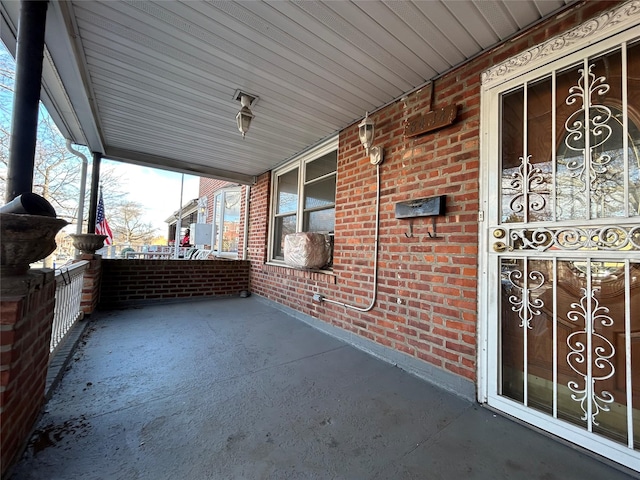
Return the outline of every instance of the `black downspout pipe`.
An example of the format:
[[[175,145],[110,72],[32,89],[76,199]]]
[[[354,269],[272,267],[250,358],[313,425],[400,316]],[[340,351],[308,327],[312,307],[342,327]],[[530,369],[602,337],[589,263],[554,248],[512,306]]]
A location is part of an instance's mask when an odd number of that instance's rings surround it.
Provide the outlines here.
[[[6,199],[7,203],[23,193],[32,193],[39,105],[43,64],[46,18],[48,0],[38,0],[36,1],[22,1],[18,29],[16,59],[16,70],[14,100],[14,108],[12,118],[11,137],[6,189]]]
[[[90,203],[88,217],[87,233],[94,234],[95,232],[97,214],[98,196],[98,192],[100,176],[100,165],[102,157],[102,154],[97,152],[93,152],[92,172],[91,179],[91,188]]]

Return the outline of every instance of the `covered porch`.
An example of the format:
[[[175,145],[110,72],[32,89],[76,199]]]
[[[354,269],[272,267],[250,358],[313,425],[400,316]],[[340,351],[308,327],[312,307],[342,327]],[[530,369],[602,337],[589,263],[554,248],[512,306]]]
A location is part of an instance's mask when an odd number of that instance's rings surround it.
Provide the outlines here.
[[[247,282],[236,286],[207,268],[225,260],[107,260],[92,254],[91,314],[101,292],[102,309],[91,320],[92,330],[60,390],[49,403],[30,451],[37,453],[15,478],[50,478],[65,457],[88,470],[77,478],[292,478],[498,478],[539,476],[543,478],[615,478],[620,472],[594,460],[600,457],[640,472],[640,349],[637,310],[640,300],[640,51],[640,1],[296,2],[139,2],[61,1],[21,3],[0,1],[3,41],[20,54],[18,33],[46,31],[43,72],[25,67],[26,76],[43,80],[35,86],[67,139],[85,145],[93,152],[91,200],[87,230],[93,233],[102,157],[189,173],[228,183],[198,193],[208,201],[232,187],[239,200],[237,255]],[[3,468],[16,457],[40,410],[40,389],[8,369],[19,367],[24,375],[46,371],[49,316],[54,306],[51,272],[28,271],[29,291],[2,291],[2,309],[22,336],[3,349],[2,392],[15,408],[2,410],[21,427],[3,437]],[[284,249],[286,236],[299,233],[329,236],[332,260],[313,270],[288,264]],[[616,155],[595,156],[591,142],[568,146],[567,138],[600,139],[602,114],[588,106],[600,104],[615,134],[606,147]],[[192,304],[148,306],[154,302],[210,295],[238,297]],[[37,331],[44,351],[37,370],[23,349]],[[38,9],[40,28],[25,28],[18,5]],[[28,193],[34,177],[21,170],[9,191]],[[612,88],[584,89],[590,72]],[[224,233],[225,203],[209,217]],[[615,157],[611,171],[600,170],[597,185],[588,172]],[[581,188],[581,198],[562,191],[575,180]],[[507,413],[530,425],[531,432],[506,421]],[[398,369],[361,355],[353,346],[374,354]],[[593,458],[563,446],[565,441],[593,452]],[[300,322],[310,322],[338,340],[317,333]],[[558,437],[555,442],[536,433],[538,428]],[[24,416],[24,399],[31,399],[30,417]],[[243,118],[246,96],[255,99]],[[234,292],[217,292],[217,280]],[[613,312],[602,321],[600,305]],[[12,149],[11,159],[30,157]],[[558,144],[579,153],[568,157]],[[586,90],[577,106],[575,91]],[[481,406],[501,409],[502,417]]]
[[[100,312],[92,316],[79,347],[61,381],[49,400],[24,456],[9,476],[12,480],[43,479],[154,478],[331,479],[505,479],[509,478],[572,479],[598,478],[616,480],[632,477],[601,461],[433,385],[334,337],[341,331],[253,294],[250,298],[229,297]]]

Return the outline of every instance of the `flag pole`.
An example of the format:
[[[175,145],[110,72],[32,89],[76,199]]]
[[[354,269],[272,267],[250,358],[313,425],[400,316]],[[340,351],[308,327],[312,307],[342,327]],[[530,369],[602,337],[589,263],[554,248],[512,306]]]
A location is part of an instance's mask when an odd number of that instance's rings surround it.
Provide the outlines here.
[[[181,179],[180,204],[178,213],[178,217],[176,225],[175,237],[174,248],[174,259],[179,259],[180,239],[180,234],[182,218],[183,189],[184,187],[184,172]]]

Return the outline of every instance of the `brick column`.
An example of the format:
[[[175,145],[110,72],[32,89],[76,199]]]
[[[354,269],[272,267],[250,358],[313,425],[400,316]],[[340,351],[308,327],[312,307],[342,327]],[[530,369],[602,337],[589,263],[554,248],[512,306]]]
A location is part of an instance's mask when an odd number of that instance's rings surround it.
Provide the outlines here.
[[[84,274],[81,305],[81,310],[85,315],[89,315],[95,311],[99,302],[102,271],[102,256],[93,254],[81,254],[76,257],[76,261],[83,260],[89,261],[89,265]]]
[[[56,286],[54,272],[48,269],[30,270],[27,275],[15,277],[3,277],[0,281],[0,399],[0,458],[2,468],[2,475],[22,451],[36,421],[43,403],[48,365],[52,323],[54,312]]]

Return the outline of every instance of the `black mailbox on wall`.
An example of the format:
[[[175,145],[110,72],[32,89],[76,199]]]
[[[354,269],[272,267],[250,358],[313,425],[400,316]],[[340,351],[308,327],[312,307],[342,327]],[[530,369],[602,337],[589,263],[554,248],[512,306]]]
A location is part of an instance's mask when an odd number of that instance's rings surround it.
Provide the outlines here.
[[[441,216],[445,214],[446,204],[446,198],[446,195],[437,196],[395,203],[395,218],[410,218],[428,216]]]

